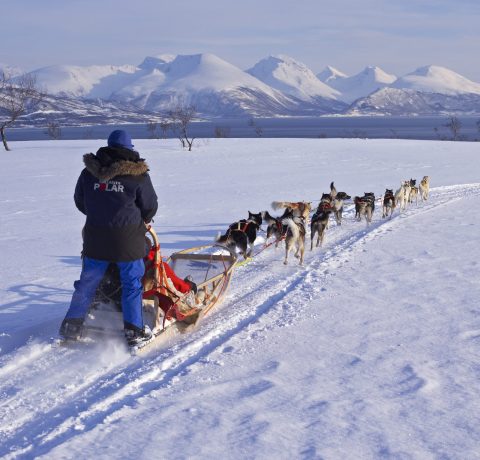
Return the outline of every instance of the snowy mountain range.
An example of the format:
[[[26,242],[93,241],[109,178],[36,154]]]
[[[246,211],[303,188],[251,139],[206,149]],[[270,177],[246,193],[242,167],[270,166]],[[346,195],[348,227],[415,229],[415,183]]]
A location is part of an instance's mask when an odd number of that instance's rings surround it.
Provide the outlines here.
[[[112,120],[112,115],[108,115],[109,103],[117,112],[113,117],[134,121],[162,114],[179,104],[194,104],[201,118],[242,117],[315,116],[332,114],[343,115],[433,115],[454,112],[458,114],[480,114],[480,85],[446,68],[433,65],[419,68],[413,72],[398,78],[375,66],[369,66],[357,74],[350,76],[330,66],[317,75],[304,64],[284,55],[266,57],[245,71],[212,54],[190,55],[161,55],[148,57],[139,65],[70,66],[64,65],[46,67],[33,71],[40,86],[48,91],[50,98],[46,105],[63,114],[66,123],[69,117],[77,123],[86,112],[89,118],[107,117],[105,121]],[[72,111],[72,105],[80,107]]]
[[[354,76],[348,77],[341,74],[336,74],[334,78],[329,78],[329,85],[337,90],[341,94],[341,98],[344,102],[351,103],[357,99],[365,96],[379,89],[392,84],[397,80],[396,76],[388,74],[380,68],[375,66],[368,66],[362,71]]]

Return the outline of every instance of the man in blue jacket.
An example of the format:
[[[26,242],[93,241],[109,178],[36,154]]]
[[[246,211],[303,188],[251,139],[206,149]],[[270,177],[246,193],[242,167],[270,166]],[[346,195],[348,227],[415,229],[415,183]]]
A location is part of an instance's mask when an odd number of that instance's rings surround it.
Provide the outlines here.
[[[125,130],[115,130],[109,135],[107,147],[100,148],[97,153],[84,155],[85,169],[81,172],[75,189],[74,200],[77,207],[87,217],[83,233],[83,264],[80,279],[74,283],[75,290],[69,309],[61,325],[60,333],[65,339],[76,340],[81,336],[84,319],[93,300],[96,290],[104,275],[109,263],[114,263],[118,266],[122,288],[122,305],[125,333],[129,346],[151,338],[151,330],[143,323],[142,308],[142,278],[144,274],[144,267],[146,223],[150,222],[158,209],[157,197],[148,173],[148,166],[135,150],[129,135]]]

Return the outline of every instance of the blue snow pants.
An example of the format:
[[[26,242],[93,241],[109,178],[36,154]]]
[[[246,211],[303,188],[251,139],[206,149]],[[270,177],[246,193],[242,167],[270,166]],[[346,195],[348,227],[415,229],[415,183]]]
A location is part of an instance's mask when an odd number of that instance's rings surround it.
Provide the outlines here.
[[[120,277],[122,288],[122,305],[124,324],[126,328],[143,329],[142,300],[143,287],[141,282],[145,269],[143,258],[129,262],[116,262],[119,269]],[[75,289],[69,309],[64,319],[84,319],[93,300],[97,288],[102,279],[110,262],[84,257],[82,271],[80,277],[74,284]]]

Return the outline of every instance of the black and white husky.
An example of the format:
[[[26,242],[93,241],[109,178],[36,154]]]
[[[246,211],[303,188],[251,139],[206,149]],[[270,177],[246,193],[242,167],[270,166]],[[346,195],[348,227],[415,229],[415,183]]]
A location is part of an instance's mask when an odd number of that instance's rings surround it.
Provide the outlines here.
[[[333,181],[330,185],[331,192],[330,195],[332,199],[332,206],[337,225],[341,225],[342,221],[344,202],[352,197],[345,192],[337,192]]]
[[[310,226],[311,230],[311,250],[313,250],[313,246],[314,242],[315,234],[318,234],[317,238],[316,247],[324,243],[323,242],[325,231],[328,227],[328,222],[330,214],[333,212],[333,208],[329,206],[327,207],[323,206],[320,204],[315,213],[312,217]]]
[[[226,247],[230,252],[235,253],[238,247],[240,254],[242,254],[245,259],[252,255],[254,243],[256,239],[257,233],[262,223],[262,213],[252,213],[248,210],[248,219],[243,219],[230,225],[228,229],[224,235],[219,235],[216,239],[217,243]]]
[[[282,223],[282,220],[288,218],[293,218],[293,213],[288,209],[286,209],[283,215],[279,217],[275,217],[270,215],[268,211],[262,212],[263,221],[267,224],[266,237],[267,242],[271,236],[275,237],[275,247],[277,248],[282,240],[286,239],[286,235],[288,228],[288,226]]]

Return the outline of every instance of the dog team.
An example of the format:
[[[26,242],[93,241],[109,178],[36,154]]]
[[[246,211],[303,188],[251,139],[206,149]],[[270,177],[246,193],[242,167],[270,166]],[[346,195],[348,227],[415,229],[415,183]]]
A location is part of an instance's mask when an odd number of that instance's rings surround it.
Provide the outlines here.
[[[344,192],[337,192],[333,181],[330,185],[330,193],[323,193],[318,206],[310,219],[312,204],[308,202],[290,202],[276,201],[271,204],[273,209],[284,209],[283,215],[275,217],[267,211],[256,213],[248,212],[248,219],[243,219],[230,225],[225,234],[217,236],[216,243],[225,247],[233,253],[238,249],[239,253],[246,259],[252,256],[255,239],[264,221],[267,225],[266,242],[273,236],[275,247],[278,247],[281,241],[285,240],[285,253],[284,264],[288,264],[288,256],[291,251],[295,249],[295,257],[299,259],[300,266],[303,262],[305,249],[306,229],[310,225],[311,251],[316,237],[315,247],[322,245],[331,214],[333,214],[337,225],[341,225],[344,205],[345,201],[352,197]],[[383,203],[383,209],[382,218],[391,218],[394,211],[398,206],[399,212],[405,210],[408,205],[414,202],[418,205],[418,196],[423,202],[428,199],[430,187],[430,177],[425,175],[417,187],[415,179],[406,180],[402,182],[399,189],[394,193],[392,189],[386,189],[385,194],[380,199]],[[355,218],[358,222],[364,217],[368,226],[371,222],[375,208],[376,199],[373,192],[367,192],[361,197],[355,196],[353,201],[355,206]]]

